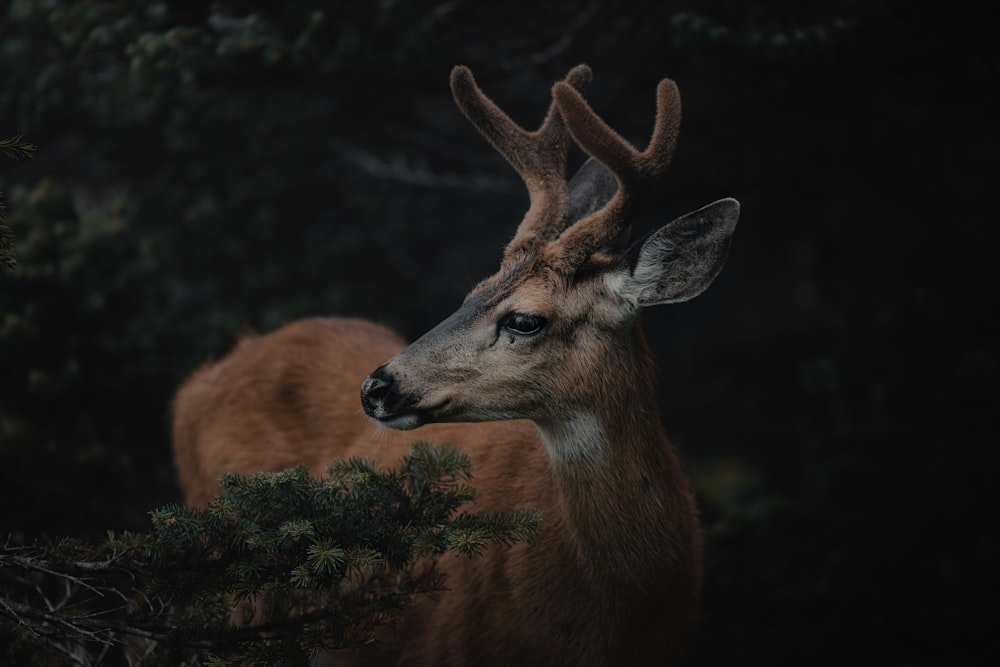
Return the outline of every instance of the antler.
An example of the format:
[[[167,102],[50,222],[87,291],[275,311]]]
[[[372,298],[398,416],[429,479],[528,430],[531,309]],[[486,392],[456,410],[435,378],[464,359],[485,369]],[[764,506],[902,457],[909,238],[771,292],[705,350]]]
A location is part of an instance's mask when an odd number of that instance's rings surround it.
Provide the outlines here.
[[[541,126],[533,132],[527,131],[517,124],[479,89],[468,67],[456,66],[451,73],[451,86],[454,99],[464,114],[493,147],[515,168],[525,182],[529,195],[529,209],[512,240],[505,251],[505,261],[556,237],[564,226],[567,206],[567,187],[565,177],[566,160],[570,143],[565,124],[553,101]],[[591,69],[584,64],[573,68],[559,85],[577,94],[591,81]]]
[[[563,82],[556,83],[553,89],[554,100],[572,136],[581,148],[608,167],[618,181],[618,190],[604,207],[583,218],[568,228],[558,237],[557,258],[565,272],[575,271],[594,252],[606,246],[625,230],[634,201],[651,188],[669,165],[676,143],[681,114],[679,92],[673,81],[664,78],[657,86],[657,110],[652,136],[646,149],[640,152],[604,122],[591,108],[577,90]]]

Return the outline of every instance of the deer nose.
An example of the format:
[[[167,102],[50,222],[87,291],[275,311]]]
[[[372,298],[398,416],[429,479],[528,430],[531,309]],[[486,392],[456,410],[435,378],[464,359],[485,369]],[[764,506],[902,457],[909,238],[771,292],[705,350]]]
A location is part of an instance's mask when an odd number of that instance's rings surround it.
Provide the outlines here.
[[[361,400],[363,408],[368,416],[377,418],[383,416],[391,409],[392,397],[395,392],[395,385],[394,378],[382,366],[377,369],[365,379],[361,387]]]

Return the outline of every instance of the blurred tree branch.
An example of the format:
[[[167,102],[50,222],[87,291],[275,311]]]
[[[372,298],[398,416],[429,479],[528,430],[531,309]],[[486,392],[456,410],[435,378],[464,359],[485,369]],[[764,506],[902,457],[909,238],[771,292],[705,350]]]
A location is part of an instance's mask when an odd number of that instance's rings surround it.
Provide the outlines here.
[[[11,272],[16,268],[17,264],[14,253],[15,234],[6,222],[3,215],[4,205],[2,192],[0,194],[0,272]],[[0,140],[0,153],[4,156],[18,161],[32,157],[36,149],[34,145],[26,141],[23,135],[15,135],[14,137]]]
[[[36,147],[25,139],[24,136],[19,134],[7,139],[0,139],[0,153],[9,158],[17,160],[27,159],[33,157]]]
[[[388,159],[362,149],[345,141],[339,141],[338,152],[345,158],[372,176],[384,180],[388,180],[418,187],[467,190],[477,192],[493,191],[498,192],[508,192],[516,189],[512,180],[499,178],[486,174],[462,174],[438,172],[430,168],[426,163],[416,162],[400,152],[395,152]]]

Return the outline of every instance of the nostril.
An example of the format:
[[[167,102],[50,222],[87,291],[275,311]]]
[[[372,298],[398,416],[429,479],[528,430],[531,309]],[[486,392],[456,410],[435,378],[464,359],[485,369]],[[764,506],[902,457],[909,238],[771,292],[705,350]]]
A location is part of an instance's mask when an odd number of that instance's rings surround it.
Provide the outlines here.
[[[382,399],[390,392],[392,384],[391,380],[378,377],[374,374],[366,379],[362,387],[362,394],[372,399]]]
[[[366,379],[361,386],[361,402],[366,413],[373,417],[376,412],[384,411],[387,407],[386,403],[391,402],[391,396],[394,390],[394,382],[392,377],[381,366]]]

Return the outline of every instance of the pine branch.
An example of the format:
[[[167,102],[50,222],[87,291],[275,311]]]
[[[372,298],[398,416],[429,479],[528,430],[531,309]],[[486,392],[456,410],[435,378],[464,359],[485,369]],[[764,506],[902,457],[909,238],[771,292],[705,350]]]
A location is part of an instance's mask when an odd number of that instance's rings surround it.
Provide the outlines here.
[[[11,138],[5,139],[0,139],[0,153],[6,157],[19,161],[33,157],[36,147],[25,139],[23,135],[18,134]]]
[[[375,627],[396,622],[417,596],[440,590],[443,582],[431,559],[449,551],[471,557],[490,544],[506,546],[538,534],[538,514],[530,511],[473,514],[456,512],[475,492],[460,483],[472,476],[469,458],[458,449],[418,442],[397,470],[381,470],[371,461],[355,459],[333,463],[326,478],[312,478],[304,468],[249,476],[225,475],[222,494],[204,510],[171,505],[152,512],[151,532],[111,534],[98,546],[67,539],[45,548],[5,546],[0,553],[0,636],[15,636],[17,646],[38,648],[82,664],[95,664],[94,656],[140,649],[175,663],[208,657],[222,665],[249,660],[262,664],[302,660],[318,651],[369,645]]]

